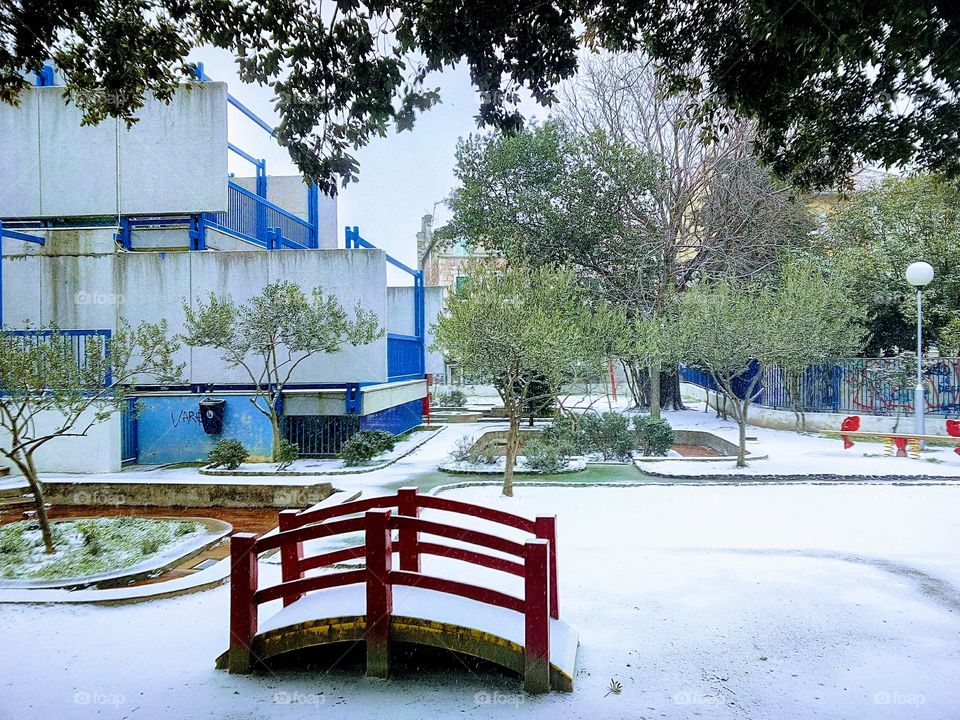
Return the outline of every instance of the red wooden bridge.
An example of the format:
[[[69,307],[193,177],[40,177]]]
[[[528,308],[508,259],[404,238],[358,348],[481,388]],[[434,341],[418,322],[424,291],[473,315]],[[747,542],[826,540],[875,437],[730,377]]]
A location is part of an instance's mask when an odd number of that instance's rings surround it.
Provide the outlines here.
[[[439,647],[485,659],[522,674],[527,692],[571,691],[578,635],[559,619],[555,516],[538,516],[535,520],[473,504],[418,493],[416,488],[402,488],[395,495],[374,497],[316,509],[281,511],[278,531],[261,536],[239,532],[232,537],[230,647],[217,663],[233,673],[247,673],[282,653],[339,642],[366,642],[367,675],[386,678],[390,671],[390,643],[396,641]],[[424,556],[437,556],[522,578],[523,598],[481,585],[425,573],[421,567]],[[522,540],[420,517],[421,510],[481,519]],[[311,555],[304,554],[305,542],[362,532],[364,543]],[[281,582],[262,588],[258,580],[259,554],[279,550],[281,561]],[[258,606],[281,599],[284,607],[260,625]],[[395,553],[400,567],[393,567]]]

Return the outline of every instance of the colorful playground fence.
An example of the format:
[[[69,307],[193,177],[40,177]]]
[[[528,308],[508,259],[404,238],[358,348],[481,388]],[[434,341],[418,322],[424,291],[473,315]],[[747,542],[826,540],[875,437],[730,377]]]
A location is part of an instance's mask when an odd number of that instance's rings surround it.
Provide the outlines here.
[[[778,367],[767,367],[755,389],[754,404],[775,409],[800,410],[804,412],[855,413],[878,415],[913,414],[916,362],[899,358],[858,358],[833,364],[810,366],[800,377],[798,382],[792,383],[787,373]],[[925,359],[923,369],[927,415],[960,417],[960,358]],[[715,392],[718,388],[711,375],[702,369],[683,366],[681,370],[681,380]],[[758,369],[755,365],[734,383],[734,389],[741,398]]]

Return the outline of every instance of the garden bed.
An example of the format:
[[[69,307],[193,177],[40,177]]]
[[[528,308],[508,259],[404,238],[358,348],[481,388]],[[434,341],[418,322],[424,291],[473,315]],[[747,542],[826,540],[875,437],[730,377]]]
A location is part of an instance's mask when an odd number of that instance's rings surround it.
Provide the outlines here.
[[[125,583],[159,573],[202,551],[230,533],[231,527],[228,523],[208,518],[190,518],[115,516],[111,517],[88,517],[51,520],[55,543],[55,553],[45,553],[39,526],[34,520],[22,520],[0,526],[0,587],[43,588],[72,588]]]
[[[476,463],[465,460],[459,461],[450,461],[440,466],[441,471],[453,474],[476,475],[503,475],[506,467],[505,458],[501,456],[492,463]],[[587,463],[584,457],[575,457],[568,460],[565,467],[547,472],[527,467],[523,456],[518,456],[514,471],[515,474],[524,475],[560,474],[580,472],[586,468]]]

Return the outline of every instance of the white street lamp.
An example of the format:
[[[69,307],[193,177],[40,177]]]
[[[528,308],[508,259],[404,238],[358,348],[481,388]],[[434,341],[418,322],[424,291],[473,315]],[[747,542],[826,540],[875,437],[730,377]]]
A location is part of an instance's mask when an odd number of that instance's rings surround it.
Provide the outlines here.
[[[914,400],[915,412],[915,432],[920,435],[925,434],[925,400],[923,384],[922,363],[922,289],[931,283],[934,277],[934,268],[927,262],[914,262],[906,268],[905,276],[908,282],[917,289],[917,381]]]

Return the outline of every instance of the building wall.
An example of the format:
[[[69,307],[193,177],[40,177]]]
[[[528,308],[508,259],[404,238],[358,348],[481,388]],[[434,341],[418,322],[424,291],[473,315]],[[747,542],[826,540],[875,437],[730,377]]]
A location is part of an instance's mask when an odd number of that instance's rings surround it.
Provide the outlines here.
[[[411,285],[387,288],[388,332],[415,336],[414,299],[414,289]],[[442,287],[426,287],[424,292],[425,306],[425,339],[426,373],[439,374],[444,372],[444,362],[442,354],[430,349],[434,341],[434,327],[443,311],[446,290]]]
[[[81,125],[82,113],[74,104],[65,104],[63,87],[35,87],[24,90],[19,108],[0,103],[0,155],[4,164],[4,182],[0,183],[0,218],[80,217],[222,211],[227,209],[227,87],[224,82],[182,85],[168,105],[149,96],[137,114],[139,121],[128,130],[123,122],[110,118],[95,126]]]
[[[94,425],[85,437],[65,437],[52,440],[40,448],[33,457],[38,472],[63,472],[98,473],[119,471],[121,466],[120,448],[120,413],[116,412],[104,422]],[[36,418],[36,435],[40,436],[59,427],[63,421],[63,415],[52,411],[39,413]],[[75,427],[82,428],[93,418],[93,410],[83,414]],[[15,465],[4,457],[0,457],[0,467],[9,467],[12,474],[20,474]],[[0,429],[0,445],[8,447],[9,434]]]
[[[269,459],[272,447],[272,432],[268,418],[254,407],[249,394],[213,394],[208,396],[188,395],[146,396],[139,398],[140,409],[137,418],[137,430],[139,454],[139,464],[156,464],[199,461],[204,459],[220,438],[240,439],[255,461]],[[209,435],[204,432],[199,413],[199,401],[207,397],[226,400],[223,430],[220,435]]]
[[[183,301],[194,303],[212,292],[227,292],[242,303],[273,281],[291,280],[307,290],[320,286],[326,294],[333,294],[349,312],[358,303],[376,314],[382,325],[387,326],[386,264],[382,250],[251,251],[239,252],[133,252],[53,255],[60,240],[37,255],[28,243],[4,243],[4,248],[18,250],[25,247],[31,253],[3,257],[3,320],[9,327],[22,327],[27,323],[43,326],[54,324],[65,329],[116,329],[121,318],[134,325],[142,321],[158,322],[166,318],[170,334],[184,331]],[[386,336],[369,345],[354,347],[346,343],[335,353],[316,356],[300,364],[292,381],[302,383],[384,382],[387,378]],[[198,384],[245,384],[250,381],[243,368],[226,368],[216,350],[181,348],[176,359],[187,364],[184,380]],[[61,250],[92,245],[94,240],[75,241],[68,238]],[[82,232],[102,234],[102,229]]]

